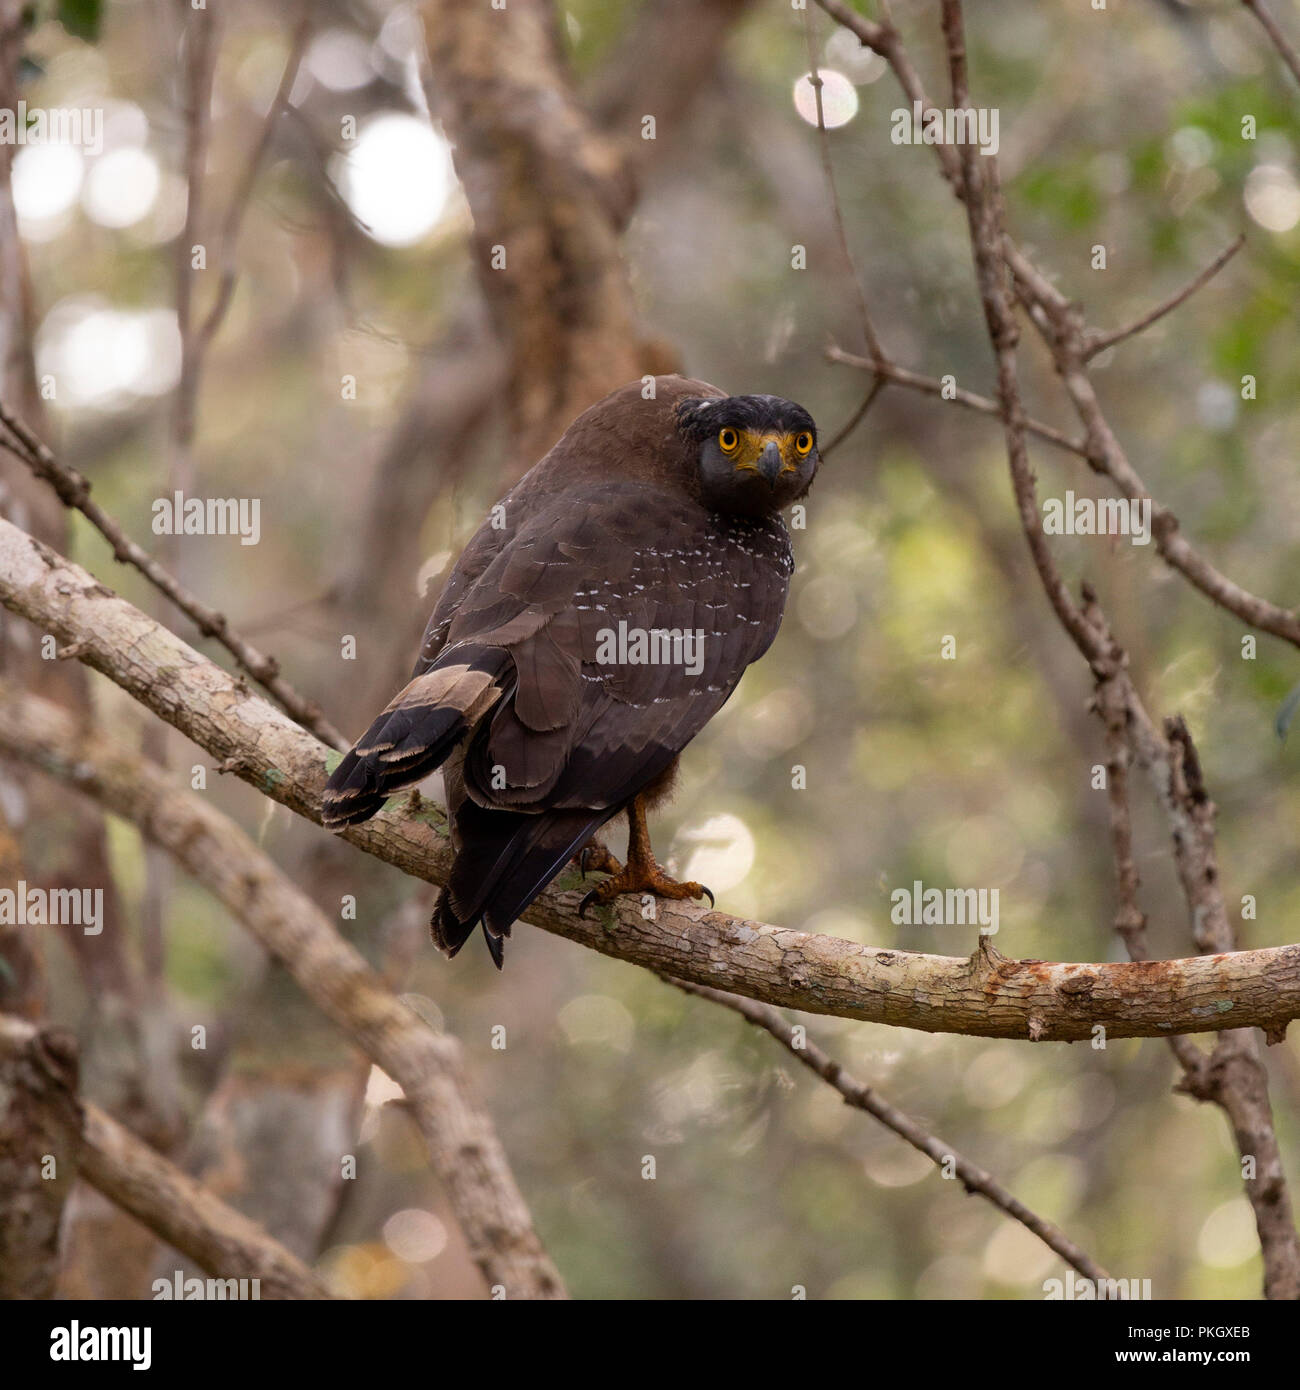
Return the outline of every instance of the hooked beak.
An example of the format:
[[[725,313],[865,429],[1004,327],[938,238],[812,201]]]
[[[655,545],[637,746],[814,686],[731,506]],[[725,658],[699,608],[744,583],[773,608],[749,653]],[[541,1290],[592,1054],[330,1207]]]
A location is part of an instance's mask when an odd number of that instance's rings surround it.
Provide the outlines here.
[[[774,489],[784,467],[784,463],[779,446],[775,440],[767,440],[757,461],[757,469],[766,480],[770,488]]]

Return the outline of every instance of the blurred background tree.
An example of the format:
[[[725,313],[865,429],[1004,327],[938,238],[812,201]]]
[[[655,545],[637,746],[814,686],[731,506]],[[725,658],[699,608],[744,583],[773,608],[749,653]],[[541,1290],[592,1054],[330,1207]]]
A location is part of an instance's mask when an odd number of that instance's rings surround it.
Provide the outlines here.
[[[523,5],[551,26],[553,70],[515,72],[489,48],[483,71],[438,60],[471,52],[449,7],[429,5],[430,65],[413,5],[314,3],[284,116],[266,123],[299,23],[295,7],[224,0],[208,18],[207,76],[189,3],[39,6],[22,42],[21,94],[31,107],[102,108],[103,150],[34,145],[13,152],[12,194],[27,270],[41,426],[139,540],[174,482],[201,496],[260,498],[261,541],[191,536],[176,551],[186,582],[256,640],[347,734],[402,681],[439,580],[489,507],[579,406],[573,381],[680,368],[736,392],[775,392],[806,404],[829,439],[861,404],[868,376],[826,360],[826,344],[866,350],[821,165],[803,15],[782,0]],[[1085,669],[1050,615],[1019,532],[998,422],[893,387],[822,467],[782,636],[685,758],[679,793],[656,838],[733,913],[875,944],[963,956],[976,944],[962,928],[893,925],[889,892],[914,881],[998,887],[1004,953],[1046,959],[1119,960],[1105,795],[1089,784],[1104,751]],[[522,927],[502,977],[478,951],[446,964],[426,947],[427,889],[332,842],[226,777],[208,793],[337,918],[343,893],[359,902],[341,928],[429,1016],[462,1038],[548,1247],[577,1296],[894,1298],[1035,1297],[1061,1264],[1050,1251],[807,1076],[747,1025],[626,966]],[[1173,316],[1093,364],[1108,414],[1145,479],[1222,571],[1286,606],[1300,587],[1297,472],[1300,94],[1244,8],[1220,3],[1052,10],[1015,0],[969,16],[976,102],[997,103],[1009,224],[1099,326],[1119,326],[1174,291],[1244,228],[1247,248]],[[159,1024],[129,1044],[140,1128],[353,1295],[411,1298],[476,1294],[480,1282],[382,1075],[360,1062],[215,904],[185,879],[151,883],[137,832],[108,822],[110,866],[123,903],[122,997],[152,1001]],[[814,1019],[818,1039],[1125,1277],[1151,1278],[1157,1297],[1255,1297],[1259,1251],[1232,1141],[1218,1113],[1170,1092],[1171,1060],[1153,1041],[1040,1047]],[[1243,625],[1172,576],[1148,547],[1066,536],[1053,542],[1071,584],[1088,569],[1153,707],[1187,717],[1217,803],[1228,903],[1255,896],[1244,946],[1284,944],[1300,911],[1296,754],[1272,730],[1300,657],[1272,638],[1243,660]],[[891,144],[892,112],[906,104],[882,60],[817,11],[811,27],[844,226],[882,338],[898,363],[991,395],[993,376],[962,213],[925,148]],[[537,274],[622,238],[623,285],[535,281],[527,333],[500,303],[456,166],[477,129],[497,78],[570,98],[579,120],[555,161],[584,175],[557,197],[554,169],[517,168],[495,205],[504,222],[529,216],[529,189],[555,216]],[[74,1206],[67,1289],[138,1297],[177,1257],[142,1240],[131,1260],[89,1197]],[[49,1015],[83,1022],[88,1092],[121,1110],[121,1038],[86,1027],[100,1002],[94,968],[59,944],[46,952]],[[1153,953],[1191,953],[1162,823],[1137,797],[1137,847]],[[176,312],[192,240],[208,250],[192,313],[199,324],[237,265],[227,310],[195,376],[192,449],[175,413],[186,367]],[[622,358],[586,358],[551,392],[548,315],[569,302],[626,329]],[[1294,1039],[1267,1053],[1282,1151],[1300,1146],[1300,1064]],[[1071,432],[1068,404],[1044,352],[1028,341],[1020,356],[1029,410]],[[902,3],[894,15],[935,93],[946,89],[933,7]],[[74,517],[70,553],[144,607],[151,592]],[[1041,494],[1106,495],[1077,457],[1037,446]],[[89,693],[104,725],[137,743],[149,717],[98,678]],[[43,812],[26,847],[28,877],[50,873],[62,832]],[[221,236],[263,128],[270,133],[235,244]],[[195,172],[190,97],[211,78],[210,119]],[[539,112],[502,102],[498,142]],[[362,1178],[339,1182],[337,1154],[359,1141]],[[170,765],[187,776],[195,750],[173,736]],[[192,1024],[209,1026],[209,1052],[188,1049]]]

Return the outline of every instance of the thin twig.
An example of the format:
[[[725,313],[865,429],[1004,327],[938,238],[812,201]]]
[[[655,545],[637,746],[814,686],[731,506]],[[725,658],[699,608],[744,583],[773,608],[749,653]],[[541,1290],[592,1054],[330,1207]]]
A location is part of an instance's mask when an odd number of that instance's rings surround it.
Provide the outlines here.
[[[998,419],[1002,419],[1002,407],[995,401],[959,387],[948,387],[941,380],[911,371],[891,363],[875,363],[833,345],[826,350],[827,360],[873,372],[885,381],[946,400]],[[1054,427],[1028,417],[1023,422],[1026,431],[1057,447],[1087,458],[1087,448],[1083,441],[1073,440]]]
[[[862,401],[847,421],[828,442],[818,447],[820,456],[825,459],[840,446],[853,432],[867,415],[875,401],[888,383],[886,377],[878,370]]]
[[[280,675],[277,660],[259,651],[233,630],[225,616],[200,601],[162,565],[128,537],[122,526],[91,498],[91,483],[73,467],[64,463],[6,406],[0,401],[0,422],[13,438],[0,437],[0,446],[27,465],[36,476],[49,484],[66,506],[82,513],[109,543],[117,560],[135,568],[195,623],[201,633],[222,643],[243,670],[264,687],[290,716],[337,750],[345,751],[350,745],[314,702],[302,696]]]
[[[1300,83],[1300,53],[1282,31],[1276,21],[1260,0],[1242,0],[1243,5],[1254,15],[1298,83]]]
[[[820,157],[829,195],[838,245],[847,276],[855,290],[863,332],[873,364],[883,364],[889,361],[871,317],[864,285],[851,253],[846,228],[835,179],[828,132],[825,122],[823,102],[823,83],[817,63],[813,35],[811,11],[804,7],[804,30],[809,62],[809,78],[814,94]]]
[[[1083,358],[1086,362],[1105,350],[1146,329],[1175,309],[1211,280],[1245,244],[1245,233],[1240,233],[1213,261],[1177,293],[1129,325],[1106,334],[1092,329],[1085,334]]]
[[[967,1192],[977,1192],[1029,1230],[1082,1275],[1096,1283],[1110,1278],[1106,1271],[1052,1223],[1037,1215],[987,1172],[964,1157],[852,1075],[811,1040],[797,1038],[794,1027],[773,1007],[707,987],[665,977],[667,982],[686,992],[729,1008],[779,1041],[794,1057],[838,1091],[848,1104],[869,1114],[944,1170],[954,1172]]]
[[[286,111],[312,29],[312,13],[309,0],[304,0],[301,13],[294,30],[290,48],[277,90],[228,206],[221,233],[221,277],[217,295],[198,332],[195,344],[196,358],[200,360],[219,329],[231,302],[238,275],[236,255],[240,233],[258,173],[280,116]]]

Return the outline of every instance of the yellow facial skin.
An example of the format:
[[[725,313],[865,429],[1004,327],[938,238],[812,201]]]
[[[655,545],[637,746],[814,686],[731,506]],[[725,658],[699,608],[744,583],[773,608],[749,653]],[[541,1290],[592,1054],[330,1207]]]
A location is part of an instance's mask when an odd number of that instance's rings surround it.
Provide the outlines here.
[[[718,445],[722,452],[733,464],[737,471],[759,471],[758,461],[768,443],[774,441],[777,445],[783,462],[782,473],[795,472],[811,452],[813,442],[811,434],[805,430],[792,433],[762,433],[728,427],[718,433]]]

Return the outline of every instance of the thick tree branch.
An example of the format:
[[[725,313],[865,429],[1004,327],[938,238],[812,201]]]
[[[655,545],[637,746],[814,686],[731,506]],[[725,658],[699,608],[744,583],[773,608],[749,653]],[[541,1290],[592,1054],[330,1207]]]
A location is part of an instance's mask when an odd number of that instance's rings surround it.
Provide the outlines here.
[[[459,1044],[451,1036],[435,1033],[395,997],[355,949],[341,939],[314,903],[286,879],[242,831],[200,796],[181,788],[155,765],[83,731],[56,707],[0,684],[0,749],[66,782],[132,822],[202,884],[287,968],[306,994],[351,1037],[357,1046],[398,1083],[474,1258],[490,1286],[502,1286],[510,1298],[564,1297],[563,1282],[541,1246],[487,1112],[472,1093]]]
[[[618,241],[633,199],[631,181],[619,146],[594,129],[574,96],[562,56],[553,7],[545,0],[514,0],[502,9],[455,0],[425,0],[422,11],[432,76],[430,101],[453,143],[453,157],[473,218],[473,251],[480,284],[511,361],[511,416],[523,468],[542,455],[580,411],[643,371],[634,305]]]
[[[1005,959],[985,939],[970,959],[882,949],[740,919],[689,904],[659,903],[656,919],[646,921],[635,902],[622,901],[594,920],[576,916],[582,892],[575,873],[561,877],[530,909],[525,919],[554,933],[653,971],[789,1007],[922,1029],[984,1036],[1068,1040],[1088,1038],[1099,1023],[1114,1037],[1200,1032],[1257,1024],[1279,1034],[1300,1012],[1300,945],[1190,959],[1129,964],[1055,964]],[[319,798],[332,760],[328,750],[272,706],[80,569],[8,523],[0,523],[0,602],[66,643],[76,643],[78,659],[99,670],[265,795],[313,821],[319,818]],[[431,803],[402,797],[400,804],[346,833],[352,844],[430,883],[443,883],[452,858],[442,811]]]
[[[54,1298],[59,1273],[59,1235],[65,1204],[74,1186],[82,1154],[80,1109],[77,1102],[78,1068],[76,1040],[66,1029],[42,1032],[25,1021],[0,1012],[0,1300]]]
[[[76,1048],[73,1036],[60,1029],[42,1030],[23,1020],[0,1013],[0,1065],[20,1065],[49,1078],[49,1085],[62,1095],[61,1109],[67,1116],[63,1134],[49,1151],[60,1171],[55,1181],[39,1184],[53,1191],[66,1186],[64,1172],[78,1175],[212,1275],[224,1279],[259,1279],[264,1297],[286,1299],[328,1299],[334,1296],[311,1270],[246,1216],[230,1207],[144,1143],[98,1107],[76,1100]],[[24,1296],[51,1296],[29,1289]],[[0,1263],[0,1289],[4,1285]]]

